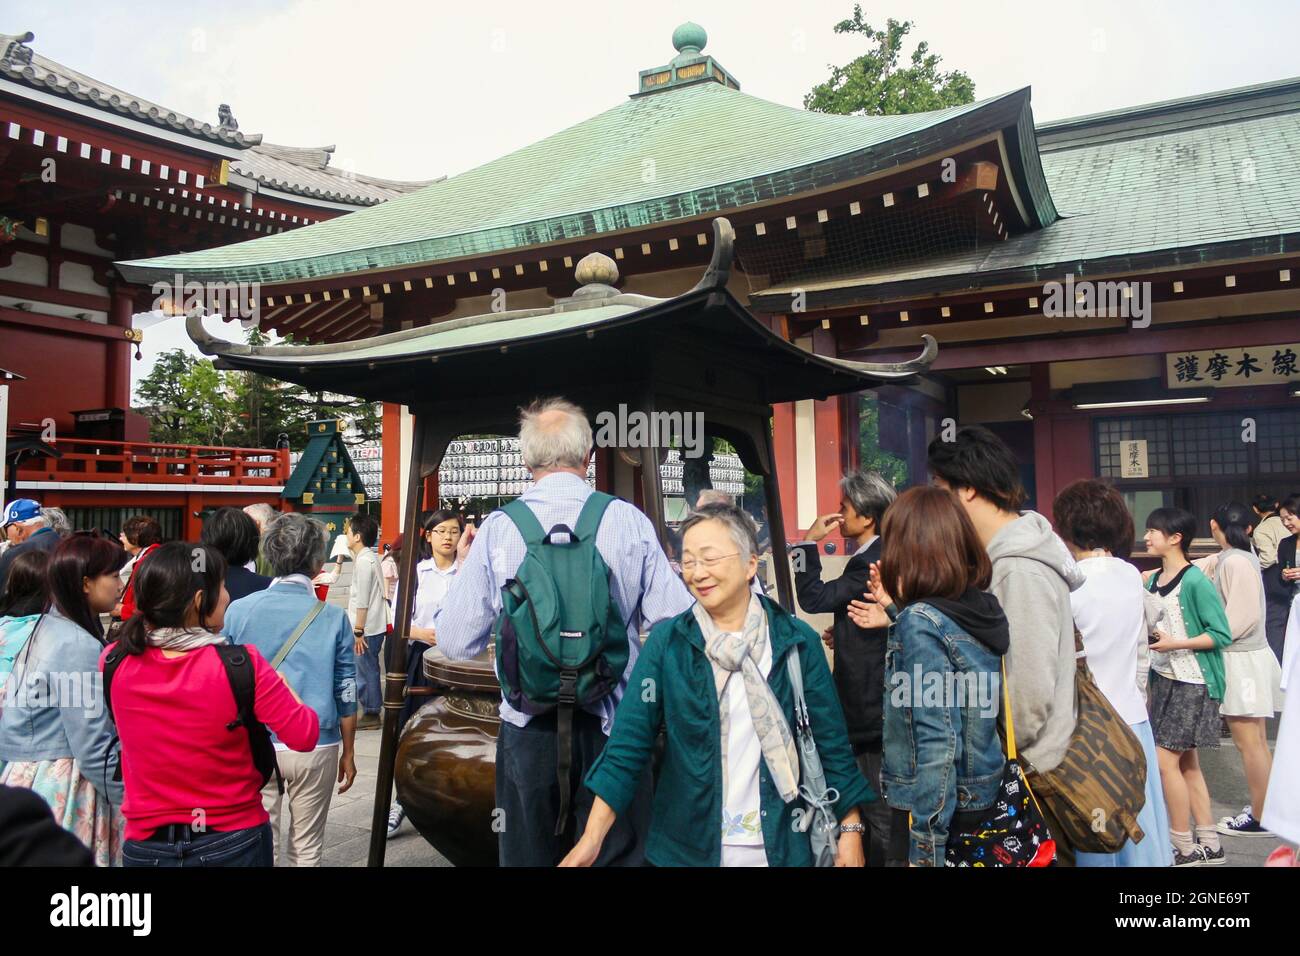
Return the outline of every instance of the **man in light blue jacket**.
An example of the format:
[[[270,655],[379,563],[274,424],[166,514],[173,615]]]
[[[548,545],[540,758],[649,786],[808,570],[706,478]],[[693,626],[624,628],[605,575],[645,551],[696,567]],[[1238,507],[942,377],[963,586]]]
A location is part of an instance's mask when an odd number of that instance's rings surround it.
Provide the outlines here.
[[[267,523],[260,547],[275,576],[269,587],[232,603],[226,611],[224,632],[233,644],[255,644],[264,658],[272,662],[299,698],[319,714],[320,734],[316,750],[301,755],[274,741],[289,804],[290,832],[284,860],[291,866],[320,866],[324,834],[335,781],[341,794],[350,788],[355,777],[354,740],[357,719],[356,668],[352,628],[344,610],[317,600],[311,581],[324,562],[328,538],[322,522],[302,514],[288,512]],[[263,800],[271,819],[278,859],[281,795],[274,780],[263,790]]]

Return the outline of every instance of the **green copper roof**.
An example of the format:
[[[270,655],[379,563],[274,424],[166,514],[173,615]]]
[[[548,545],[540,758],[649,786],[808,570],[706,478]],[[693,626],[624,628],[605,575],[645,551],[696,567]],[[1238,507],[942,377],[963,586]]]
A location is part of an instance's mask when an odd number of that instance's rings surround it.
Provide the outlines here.
[[[489,163],[375,207],[307,227],[220,248],[117,264],[126,280],[145,284],[181,272],[187,280],[279,283],[440,262],[686,219],[833,186],[998,131],[1006,131],[1013,176],[1020,180],[1032,226],[1044,225],[1057,217],[1041,173],[1034,140],[1017,132],[1032,129],[1028,89],[977,103],[934,112],[882,117],[845,116],[811,112],[766,101],[714,82],[701,82],[636,96],[603,113]]]
[[[666,385],[680,374],[679,388],[704,388],[712,394],[770,404],[869,388],[884,381],[903,381],[928,368],[938,352],[935,339],[923,335],[920,355],[904,363],[863,363],[806,353],[754,318],[726,289],[734,254],[734,230],[724,217],[713,220],[712,261],[698,284],[687,293],[666,299],[623,293],[602,281],[618,272],[612,259],[577,269],[584,285],[571,296],[555,300],[551,307],[478,315],[350,342],[305,346],[235,344],[210,335],[198,310],[187,316],[186,331],[204,354],[215,356],[218,367],[257,371],[316,390],[322,387],[371,400],[413,405],[454,398],[499,398],[517,387],[533,388],[539,382],[566,383],[564,391],[605,380],[630,397],[646,381]],[[711,344],[726,341],[727,375],[705,369],[718,353]]]
[[[749,305],[757,311],[785,311],[793,287],[805,290],[808,305],[825,307],[963,290],[1005,283],[1059,280],[1067,271],[1078,277],[1294,253],[1300,246],[1300,191],[1293,171],[1300,154],[1300,78],[1049,124],[1040,134],[1043,170],[1062,218],[1045,229],[1023,233],[970,252],[803,282],[795,279],[751,296]]]

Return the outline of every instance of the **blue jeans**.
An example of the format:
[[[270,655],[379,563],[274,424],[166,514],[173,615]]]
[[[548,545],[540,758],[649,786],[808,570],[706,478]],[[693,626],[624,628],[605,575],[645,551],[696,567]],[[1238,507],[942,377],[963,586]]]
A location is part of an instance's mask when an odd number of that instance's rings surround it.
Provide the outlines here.
[[[366,653],[355,655],[357,677],[359,710],[366,714],[380,714],[383,701],[382,694],[380,652],[386,635],[380,634],[366,636],[367,648]]]
[[[213,831],[194,835],[187,825],[178,825],[163,839],[126,841],[123,848],[123,866],[129,867],[272,867],[274,863],[273,835],[269,822],[256,827],[230,831]]]

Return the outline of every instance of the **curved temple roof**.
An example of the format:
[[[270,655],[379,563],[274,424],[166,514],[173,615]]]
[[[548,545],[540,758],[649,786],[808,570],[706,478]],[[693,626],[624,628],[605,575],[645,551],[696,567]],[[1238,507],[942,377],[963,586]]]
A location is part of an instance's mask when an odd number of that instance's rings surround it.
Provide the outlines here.
[[[687,219],[825,189],[997,135],[1005,142],[1009,176],[1024,200],[1025,227],[1035,229],[1054,221],[1057,215],[1038,160],[1028,88],[971,104],[918,114],[859,116],[818,113],[774,103],[707,81],[634,97],[607,111],[489,163],[371,209],[288,233],[193,253],[117,263],[126,280],[143,284],[181,271],[188,279],[277,283],[432,263]]]
[[[306,386],[414,406],[451,397],[491,396],[541,377],[543,386],[560,387],[567,376],[611,376],[612,381],[632,381],[681,366],[713,361],[714,354],[741,371],[734,398],[768,404],[839,394],[907,378],[927,369],[937,354],[937,343],[928,334],[918,358],[902,363],[863,363],[810,354],[783,339],[749,314],[725,288],[734,249],[734,235],[727,219],[714,219],[714,259],[701,281],[688,292],[668,300],[622,293],[605,282],[593,281],[548,308],[490,313],[345,343],[302,346],[251,346],[225,342],[207,333],[197,312],[187,317],[187,332],[203,353],[218,357],[220,366],[258,372]],[[597,255],[594,277],[612,280],[616,273],[612,260]],[[712,386],[711,394],[726,393],[727,384]]]

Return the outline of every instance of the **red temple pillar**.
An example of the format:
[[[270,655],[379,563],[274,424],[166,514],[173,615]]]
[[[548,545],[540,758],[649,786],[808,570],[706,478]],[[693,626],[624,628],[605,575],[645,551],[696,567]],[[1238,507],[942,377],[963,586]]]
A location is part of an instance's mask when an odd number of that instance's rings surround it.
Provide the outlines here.
[[[799,531],[795,526],[798,520],[797,491],[796,448],[794,406],[791,402],[773,406],[773,443],[776,471],[778,479],[782,515],[787,538],[798,541]]]
[[[845,402],[843,397],[837,395],[814,403],[814,415],[817,515],[839,511],[840,498],[839,481],[848,467],[849,459],[847,444],[843,441],[846,427]],[[814,354],[836,357],[837,352],[833,334],[828,330],[819,330],[813,333]]]
[[[105,384],[104,407],[131,409],[131,362],[135,345],[126,338],[126,331],[131,329],[134,309],[133,297],[126,287],[115,283],[110,293],[111,299],[108,321],[109,326],[122,329],[122,338],[105,340],[106,355],[104,380]]]
[[[382,455],[381,490],[381,513],[380,518],[384,542],[392,542],[401,531],[402,512],[401,507],[402,484],[406,462],[402,461],[401,405],[385,402],[382,406],[382,424],[381,447]]]

